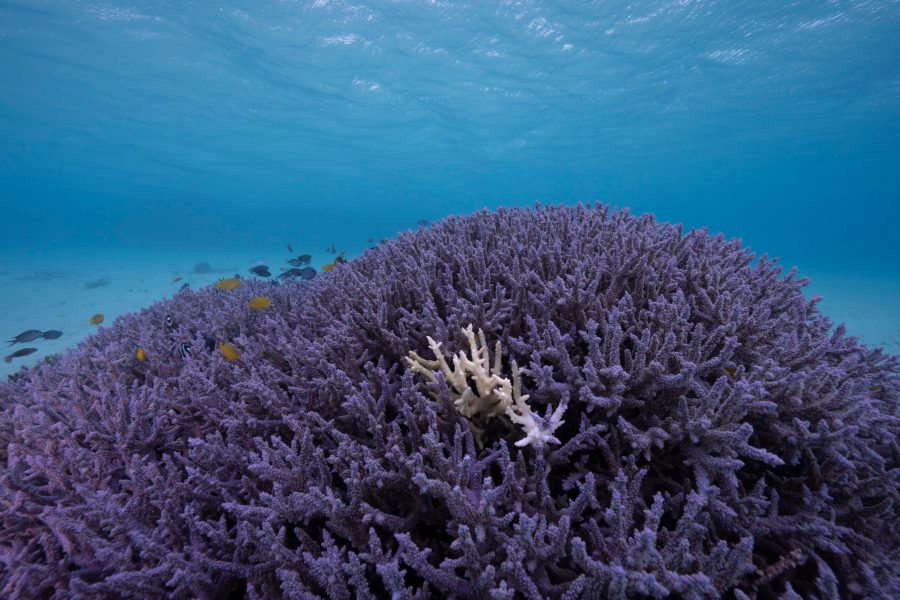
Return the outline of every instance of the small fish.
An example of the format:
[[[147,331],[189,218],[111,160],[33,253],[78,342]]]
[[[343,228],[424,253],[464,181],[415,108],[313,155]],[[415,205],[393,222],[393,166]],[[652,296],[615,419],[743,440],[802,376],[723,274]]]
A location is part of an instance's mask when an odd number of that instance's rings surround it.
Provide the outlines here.
[[[233,290],[240,286],[241,282],[239,278],[228,278],[226,279],[222,279],[216,282],[215,287],[222,290]]]
[[[98,325],[104,321],[104,315],[101,313],[97,313],[90,318],[89,322],[93,325]]]
[[[204,346],[206,350],[211,352],[215,349],[216,345],[215,339],[211,337],[204,337]]]
[[[190,286],[190,284],[186,282],[179,288],[179,291],[182,291],[189,288]]]
[[[301,269],[295,268],[287,269],[278,276],[283,279],[290,278],[294,278],[298,277],[305,280],[309,280],[315,277],[316,271],[311,267],[305,267]]]
[[[30,342],[35,340],[42,336],[42,332],[38,330],[27,330],[14,337],[13,339],[8,341],[10,346],[19,343]]]
[[[336,253],[336,248],[334,243],[332,243],[325,251],[329,253],[334,254]]]
[[[172,281],[172,283],[176,283],[182,280],[184,278],[181,276],[176,276]]]
[[[95,289],[109,285],[110,281],[106,278],[102,278],[94,281],[88,282],[83,285],[87,289]]]
[[[58,330],[47,330],[42,333],[41,336],[44,339],[52,340],[53,339],[57,339],[62,336],[62,332]]]
[[[882,387],[877,385],[874,385],[869,387],[869,391],[875,393],[880,392],[882,389]]]
[[[270,277],[271,273],[266,265],[258,265],[248,269],[253,273],[259,276],[264,277]]]
[[[135,354],[135,358],[139,361],[144,362],[147,358],[147,353],[144,348],[140,347],[136,350]]]
[[[252,298],[249,302],[249,307],[252,309],[265,309],[270,307],[272,301],[267,297],[260,296]]]
[[[172,315],[168,314],[165,317],[164,322],[165,328],[169,331],[173,330],[178,326]]]
[[[240,357],[240,352],[233,346],[225,342],[219,342],[219,349],[222,354],[226,360],[230,362],[236,360]]]
[[[724,367],[724,371],[728,374],[729,377],[733,379],[736,375],[737,369],[734,367]]]
[[[347,262],[345,258],[345,252],[342,250],[338,256],[336,256],[333,262],[325,265],[322,268],[323,271],[329,272],[333,270],[337,265],[342,264]]]
[[[425,228],[426,227],[430,224],[428,220],[426,220],[422,219],[422,220],[417,221],[417,225],[421,228]]]
[[[176,346],[175,351],[183,358],[187,358],[190,356],[190,352],[192,345],[190,342],[181,342]]]
[[[26,356],[31,354],[37,351],[37,348],[30,347],[26,347],[18,350],[15,352],[5,357],[4,360],[7,363],[11,363],[14,358]]]
[[[307,254],[303,254],[295,258],[287,260],[288,264],[296,267],[300,267],[309,264],[311,260],[311,255]]]
[[[291,373],[292,369],[290,364],[284,356],[278,352],[267,349],[263,349],[261,356],[263,358],[279,369],[286,373]]]
[[[374,239],[370,237],[369,239],[368,237],[367,243],[374,243]]]
[[[292,246],[289,242],[287,245],[288,252],[293,253],[294,251]]]

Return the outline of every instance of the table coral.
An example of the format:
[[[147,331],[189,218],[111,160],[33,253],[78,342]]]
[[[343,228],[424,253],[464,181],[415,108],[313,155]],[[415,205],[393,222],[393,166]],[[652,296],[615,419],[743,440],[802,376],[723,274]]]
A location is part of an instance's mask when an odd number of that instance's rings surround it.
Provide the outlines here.
[[[280,284],[248,280],[234,291],[186,290],[100,329],[76,348],[0,383],[0,597],[9,598],[566,598],[897,598],[900,591],[900,421],[899,357],[863,345],[829,320],[803,292],[805,281],[731,239],[597,206],[504,209],[448,219],[380,245],[321,278]],[[466,327],[484,333],[454,369],[440,367],[441,350],[472,342],[458,335]],[[559,444],[521,438],[529,413]],[[511,398],[517,426],[481,400],[499,397]],[[438,363],[418,361],[438,382],[403,361],[431,347]],[[231,362],[214,348],[225,341],[241,354]],[[272,299],[266,312],[247,308],[256,295]],[[461,401],[476,372],[486,387]],[[499,346],[488,371],[487,339]],[[471,418],[480,420],[481,448]]]

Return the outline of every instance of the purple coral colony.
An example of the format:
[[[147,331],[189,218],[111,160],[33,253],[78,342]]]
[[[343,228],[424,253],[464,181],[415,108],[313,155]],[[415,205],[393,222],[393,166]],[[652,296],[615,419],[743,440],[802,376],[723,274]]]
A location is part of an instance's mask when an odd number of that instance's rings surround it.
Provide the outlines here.
[[[738,598],[900,598],[898,358],[845,336],[800,293],[806,283],[730,240],[596,206],[488,210],[405,234],[312,281],[248,282],[236,290],[187,290],[103,329],[76,348],[0,384],[0,596],[7,598]],[[241,355],[235,361],[203,349],[210,339],[229,340]],[[272,299],[268,311],[249,310],[248,299],[262,294]],[[169,353],[173,333],[192,342],[185,353]]]

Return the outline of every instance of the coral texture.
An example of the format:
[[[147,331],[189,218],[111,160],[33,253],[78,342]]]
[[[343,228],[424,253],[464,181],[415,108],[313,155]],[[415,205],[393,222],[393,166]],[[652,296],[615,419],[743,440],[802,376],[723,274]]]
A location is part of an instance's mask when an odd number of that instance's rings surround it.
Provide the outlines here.
[[[608,598],[887,598],[900,596],[898,359],[844,335],[800,293],[805,282],[733,241],[599,206],[488,211],[403,235],[311,282],[247,283],[235,290],[187,290],[102,329],[75,349],[0,386],[0,596],[14,598]],[[428,335],[451,356],[471,344],[459,331],[470,325],[484,333],[477,359],[489,340],[502,343],[487,377],[513,397],[507,372],[528,392],[527,411],[543,415],[559,444],[522,444],[523,423],[459,410],[479,405],[451,382],[449,372],[472,376],[474,366],[410,368],[404,358],[429,352]],[[231,362],[215,349],[218,341],[231,344],[241,355]],[[273,300],[268,310],[251,310],[247,300],[262,295]]]
[[[433,361],[424,359],[412,350],[406,360],[411,370],[421,373],[430,382],[437,383],[438,379],[433,370],[438,369],[455,392],[454,405],[460,413],[470,419],[479,448],[483,448],[482,436],[483,428],[477,425],[499,415],[506,415],[514,423],[522,427],[526,437],[516,442],[516,446],[534,445],[537,449],[548,443],[561,443],[552,434],[563,422],[560,417],[566,408],[566,402],[561,403],[552,414],[543,419],[535,418],[527,403],[529,396],[521,394],[521,370],[513,359],[511,363],[513,381],[501,376],[501,342],[497,342],[495,349],[495,362],[492,368],[483,330],[477,332],[482,344],[479,348],[472,325],[461,330],[468,340],[471,356],[471,360],[461,351],[453,358],[454,368],[450,368],[442,354],[440,343],[427,336],[429,347],[437,358]],[[440,393],[433,390],[433,396],[439,398]]]

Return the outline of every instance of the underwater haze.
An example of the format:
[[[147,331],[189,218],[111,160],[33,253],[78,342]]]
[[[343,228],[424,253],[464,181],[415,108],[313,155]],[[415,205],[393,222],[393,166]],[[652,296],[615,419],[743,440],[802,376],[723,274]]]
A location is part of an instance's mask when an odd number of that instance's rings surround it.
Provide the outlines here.
[[[92,331],[91,316],[102,312],[107,321],[176,292],[185,282],[196,288],[263,262],[277,273],[289,256],[309,252],[316,270],[334,259],[331,243],[352,259],[380,240],[447,216],[495,207],[599,201],[733,237],[812,278],[811,292],[823,294],[822,310],[870,343],[900,352],[900,103],[900,3],[894,0],[765,1],[432,1],[106,2],[0,0],[0,335],[7,340],[25,330],[62,330],[59,340],[34,342],[37,352],[0,365],[2,375],[75,344]]]

